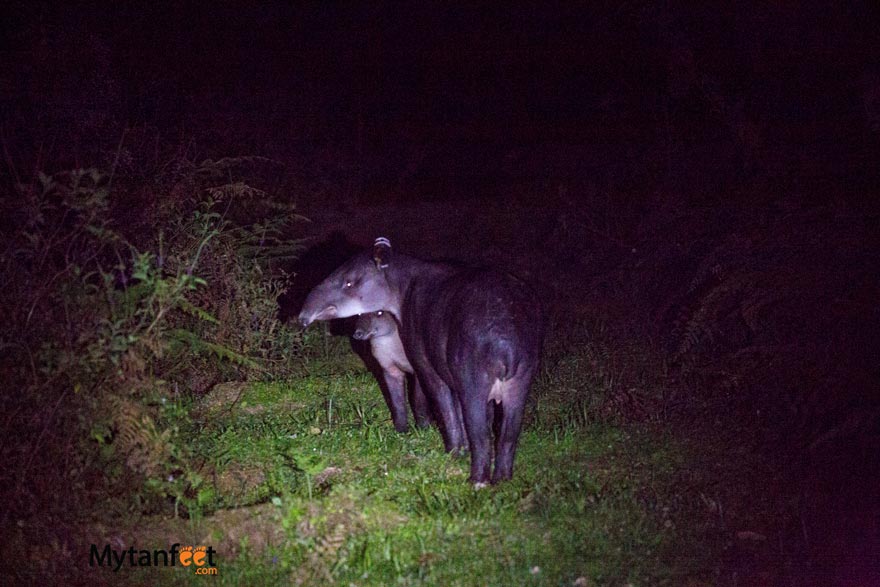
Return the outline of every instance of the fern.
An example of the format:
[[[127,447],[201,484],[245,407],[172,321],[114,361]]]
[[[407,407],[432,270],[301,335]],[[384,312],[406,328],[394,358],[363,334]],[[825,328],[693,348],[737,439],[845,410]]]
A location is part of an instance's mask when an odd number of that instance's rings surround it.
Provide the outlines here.
[[[207,311],[193,304],[187,300],[184,299],[179,302],[179,308],[186,313],[203,321],[213,324],[219,324],[219,320]]]
[[[207,193],[211,196],[212,199],[218,202],[238,198],[254,198],[263,197],[267,195],[264,191],[253,187],[240,181],[206,188]]]
[[[118,203],[108,175],[91,168],[37,176],[30,184],[18,186],[18,196],[2,207],[12,230],[0,236],[0,267],[5,275],[15,275],[0,290],[0,315],[9,330],[2,337],[3,363],[14,387],[25,391],[3,398],[6,437],[15,437],[4,450],[11,471],[21,471],[21,489],[2,495],[13,511],[34,512],[46,504],[29,502],[29,496],[46,494],[46,483],[85,477],[86,468],[101,467],[107,474],[90,476],[102,492],[126,489],[141,507],[162,507],[169,495],[192,512],[200,482],[198,472],[188,467],[187,447],[177,444],[176,427],[155,406],[160,387],[163,401],[174,395],[183,399],[225,376],[263,370],[268,363],[279,373],[288,368],[299,347],[297,335],[278,322],[276,298],[284,288],[283,275],[270,266],[297,254],[302,243],[289,237],[289,222],[300,220],[291,207],[272,205],[266,192],[236,177],[239,166],[266,163],[260,158],[232,158],[195,164],[178,157],[164,168],[154,184],[136,187]],[[33,462],[49,463],[56,476],[34,475]],[[150,205],[130,223],[128,212],[132,201]],[[145,478],[143,484],[132,488],[127,470]],[[126,211],[125,222],[115,222],[115,210]],[[60,408],[50,413],[36,409],[49,403]],[[161,498],[147,506],[144,497]],[[126,185],[121,175],[113,186]]]
[[[157,477],[162,476],[166,468],[173,465],[172,461],[171,430],[167,429],[160,431],[142,403],[136,399],[117,396],[111,396],[108,401],[113,411],[112,423],[115,429],[114,442],[121,454],[125,457],[127,466],[134,471],[149,477]]]
[[[220,359],[225,360],[240,366],[256,369],[261,369],[260,365],[251,358],[220,344],[207,341],[195,334],[185,329],[175,329],[169,332],[169,338],[178,342],[188,344],[191,352],[198,354],[207,354],[215,356]]]

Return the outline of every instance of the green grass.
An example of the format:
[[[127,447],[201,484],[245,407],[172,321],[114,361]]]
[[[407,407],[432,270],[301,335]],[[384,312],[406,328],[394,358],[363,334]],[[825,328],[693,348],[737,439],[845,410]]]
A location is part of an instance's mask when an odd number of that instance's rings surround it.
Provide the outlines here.
[[[680,487],[688,450],[661,432],[619,427],[592,420],[581,397],[553,395],[561,382],[539,381],[529,405],[512,481],[476,491],[467,481],[468,459],[446,455],[436,428],[396,434],[374,379],[336,349],[310,368],[310,373],[289,382],[253,385],[242,390],[235,405],[223,407],[183,431],[195,453],[204,457],[205,485],[210,488],[204,514],[189,521],[140,520],[139,527],[156,529],[131,532],[140,548],[163,548],[162,539],[211,545],[219,551],[218,578],[199,577],[183,569],[121,569],[134,584],[200,584],[207,579],[225,585],[259,584],[418,585],[679,585],[686,579],[707,578],[717,558],[716,523],[694,489]]]

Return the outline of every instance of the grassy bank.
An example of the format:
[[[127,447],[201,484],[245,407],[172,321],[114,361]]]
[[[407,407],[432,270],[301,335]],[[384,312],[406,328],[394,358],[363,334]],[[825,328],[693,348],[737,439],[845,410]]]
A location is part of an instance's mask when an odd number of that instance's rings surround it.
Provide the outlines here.
[[[114,541],[144,549],[166,548],[175,542],[211,545],[218,551],[217,567],[221,584],[460,585],[601,585],[706,584],[716,569],[720,543],[715,539],[721,521],[701,487],[680,485],[689,449],[661,431],[614,426],[594,418],[584,396],[601,393],[601,388],[572,387],[566,401],[543,401],[551,391],[546,376],[537,383],[520,444],[514,481],[477,491],[466,482],[468,460],[444,454],[439,433],[433,428],[396,434],[374,378],[360,366],[339,338],[324,357],[310,362],[311,372],[286,382],[222,388],[193,407],[182,434],[202,463],[205,514],[195,512],[189,521],[158,516],[130,520],[103,536],[94,524],[86,531],[100,544]],[[181,585],[207,580],[181,568],[124,568],[115,573],[108,568],[82,570],[91,581]],[[211,509],[236,504],[238,509]]]

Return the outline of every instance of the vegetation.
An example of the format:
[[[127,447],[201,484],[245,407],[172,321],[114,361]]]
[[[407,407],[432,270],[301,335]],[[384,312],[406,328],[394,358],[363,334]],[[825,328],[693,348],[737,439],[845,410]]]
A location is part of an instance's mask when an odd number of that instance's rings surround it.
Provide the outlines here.
[[[143,584],[188,584],[195,576],[179,569],[94,569],[86,565],[90,544],[153,549],[188,543],[216,548],[221,582],[383,585],[623,585],[726,584],[738,577],[798,577],[784,565],[818,548],[817,530],[831,487],[823,459],[859,459],[861,444],[878,418],[843,364],[837,374],[838,396],[828,399],[788,349],[813,357],[826,335],[854,349],[849,337],[870,339],[870,323],[841,332],[834,314],[808,325],[790,321],[798,312],[819,316],[829,281],[854,310],[868,312],[867,300],[821,252],[821,241],[832,238],[854,258],[869,263],[868,239],[850,229],[849,237],[806,231],[811,216],[788,215],[784,224],[738,225],[748,238],[734,235],[729,215],[713,227],[710,209],[699,220],[675,214],[631,249],[654,250],[646,259],[621,254],[626,225],[607,223],[601,232],[564,201],[546,229],[523,214],[517,236],[545,229],[549,264],[523,266],[548,284],[554,310],[540,377],[533,388],[514,481],[478,492],[466,483],[467,461],[446,456],[435,429],[395,434],[376,384],[342,338],[315,329],[304,335],[279,322],[277,300],[289,282],[284,272],[302,245],[296,238],[298,216],[257,188],[266,160],[240,158],[168,165],[173,172],[139,188],[113,173],[77,169],[17,185],[1,261],[10,280],[2,293],[5,316],[3,369],[16,392],[3,395],[4,558],[34,561],[14,571],[22,584],[61,574],[80,582],[113,584],[121,574]],[[673,226],[681,234],[700,226],[688,252],[656,245]],[[580,266],[613,266],[615,272],[583,285]],[[816,265],[783,279],[778,272],[808,254]],[[807,235],[781,250],[771,235],[784,231]],[[761,395],[769,377],[790,398]],[[146,203],[131,220],[132,197]],[[794,405],[798,417],[774,424]],[[528,253],[511,245],[513,258],[529,260]],[[32,556],[33,544],[49,545]]]
[[[496,488],[475,491],[467,482],[467,461],[444,454],[439,433],[431,427],[402,436],[394,431],[376,382],[364,368],[347,360],[348,349],[337,340],[312,373],[283,382],[221,388],[192,404],[182,399],[167,408],[168,417],[205,479],[198,503],[188,504],[189,521],[157,516],[149,520],[91,511],[81,530],[100,545],[117,537],[140,548],[167,548],[171,541],[208,542],[219,552],[219,580],[225,584],[477,585],[559,585],[678,584],[685,579],[710,578],[716,571],[725,528],[706,479],[692,479],[682,491],[682,468],[689,458],[689,448],[655,427],[640,431],[603,423],[591,407],[579,402],[557,403],[552,390],[561,385],[585,393],[603,395],[599,380],[581,381],[573,372],[540,379],[519,452],[516,479]],[[190,584],[204,579],[182,569],[124,568],[118,572],[133,584]],[[119,579],[108,569],[78,571],[98,583]],[[220,508],[241,508],[236,518]],[[589,352],[582,349],[578,359],[589,362]]]
[[[176,543],[214,546],[223,584],[460,585],[869,585],[877,582],[880,463],[880,358],[880,217],[875,193],[880,182],[880,76],[871,58],[873,7],[749,6],[722,10],[614,2],[563,11],[462,12],[426,3],[390,19],[380,2],[344,7],[276,3],[262,11],[221,2],[208,12],[182,2],[177,9],[85,7],[75,3],[11,3],[0,71],[0,381],[0,557],[13,584],[186,584],[202,579],[179,569],[96,569],[87,565],[90,544],[155,549]],[[414,255],[495,265],[537,283],[553,314],[512,482],[475,492],[465,481],[467,462],[444,455],[435,429],[396,435],[373,379],[341,337],[290,328],[282,318],[350,245],[371,239],[390,226]]]
[[[7,200],[1,261],[7,280],[0,296],[4,322],[2,367],[8,392],[2,395],[4,468],[0,484],[4,500],[3,527],[25,520],[38,536],[54,524],[71,524],[69,512],[98,508],[119,513],[160,511],[170,499],[176,512],[196,509],[211,494],[175,419],[181,401],[224,379],[286,374],[300,346],[299,336],[278,322],[276,299],[285,286],[277,262],[288,260],[300,245],[282,234],[297,217],[290,209],[280,209],[261,192],[234,178],[255,160],[227,159],[196,164],[174,160],[174,171],[159,179],[148,193],[135,194],[145,207],[127,208],[134,196],[116,187],[113,174],[87,168],[38,177],[31,183],[13,186],[16,198]]]

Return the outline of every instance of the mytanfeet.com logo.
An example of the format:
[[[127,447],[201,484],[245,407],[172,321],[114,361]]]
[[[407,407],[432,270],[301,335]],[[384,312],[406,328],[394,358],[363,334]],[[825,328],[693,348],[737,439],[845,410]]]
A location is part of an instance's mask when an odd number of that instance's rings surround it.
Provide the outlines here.
[[[180,566],[193,571],[198,575],[218,575],[215,558],[217,551],[211,546],[185,546],[175,543],[167,550],[139,550],[132,546],[126,550],[117,551],[107,544],[100,551],[97,545],[91,544],[89,562],[90,566],[108,566],[116,573],[124,566],[133,567],[170,567]]]

